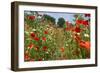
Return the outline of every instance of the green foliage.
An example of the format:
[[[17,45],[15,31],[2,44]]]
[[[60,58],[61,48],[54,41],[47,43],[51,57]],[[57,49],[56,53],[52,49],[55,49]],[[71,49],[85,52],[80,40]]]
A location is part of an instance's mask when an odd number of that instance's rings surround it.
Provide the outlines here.
[[[49,15],[44,14],[46,15],[43,16],[45,20],[46,19],[48,21],[53,22],[51,23],[55,24],[55,18]]]
[[[57,24],[60,26],[58,27],[63,27],[63,26],[65,23],[65,19],[63,18],[59,18]]]
[[[77,37],[74,35],[78,34],[78,35],[81,39],[82,40],[86,41],[90,41],[90,36],[89,38],[90,32],[90,27],[87,27],[81,24],[80,23],[79,27],[81,30],[81,32],[74,32],[76,31],[71,29],[76,27],[76,23],[74,26],[70,27],[70,29],[66,30],[69,26],[69,25],[67,26],[65,22],[64,18],[59,18],[57,23],[59,27],[64,27],[62,28],[58,28],[56,27],[58,26],[54,27],[51,25],[55,24],[55,18],[54,18],[49,15],[43,15],[43,17],[45,20],[43,22],[38,21],[37,18],[33,20],[28,19],[27,16],[31,16],[29,15],[25,15],[25,28],[26,28],[26,25],[30,26],[26,29],[25,29],[24,34],[24,39],[25,55],[29,54],[28,55],[28,59],[27,57],[25,57],[25,61],[32,61],[30,60],[39,61],[55,60],[59,60],[74,59],[85,59],[89,56],[86,55],[91,55],[87,52],[86,48],[82,47],[80,47],[80,42],[77,42],[75,38]],[[80,19],[85,20],[83,16],[79,15],[74,16],[78,18],[76,18],[73,20]],[[34,40],[34,37],[38,37],[40,39],[38,40]],[[37,14],[39,13],[37,12],[32,12],[32,15]],[[32,38],[31,33],[34,32],[35,36],[33,36]],[[47,31],[47,33],[46,34],[43,32]],[[42,38],[45,37],[45,39]],[[46,46],[45,47],[45,48],[42,47]]]

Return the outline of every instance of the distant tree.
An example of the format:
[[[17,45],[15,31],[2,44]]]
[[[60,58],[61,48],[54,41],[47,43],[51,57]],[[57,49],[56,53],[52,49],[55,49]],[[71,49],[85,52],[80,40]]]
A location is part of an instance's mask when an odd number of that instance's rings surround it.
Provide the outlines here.
[[[54,25],[55,23],[55,18],[49,15],[46,15],[45,13],[44,18],[45,19],[53,23]]]
[[[65,19],[61,17],[62,18],[59,18],[57,23],[59,27],[63,27],[63,26],[65,23]]]

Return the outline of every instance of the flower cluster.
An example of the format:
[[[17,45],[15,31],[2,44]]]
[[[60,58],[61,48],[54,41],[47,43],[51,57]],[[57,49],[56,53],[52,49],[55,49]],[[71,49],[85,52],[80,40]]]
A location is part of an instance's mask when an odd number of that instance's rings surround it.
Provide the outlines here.
[[[38,15],[26,15],[25,18],[25,29],[24,50],[24,60],[27,61],[42,61],[53,60],[57,60],[74,59],[83,59],[90,58],[90,45],[91,47],[90,40],[90,14],[80,14],[72,16],[75,17],[74,23],[72,23],[68,21],[64,22],[63,20],[64,25],[59,28],[56,23],[54,25],[54,19],[52,20],[53,19],[48,20],[49,18],[48,17],[44,15],[44,17],[39,18]],[[60,25],[60,22],[59,23]]]

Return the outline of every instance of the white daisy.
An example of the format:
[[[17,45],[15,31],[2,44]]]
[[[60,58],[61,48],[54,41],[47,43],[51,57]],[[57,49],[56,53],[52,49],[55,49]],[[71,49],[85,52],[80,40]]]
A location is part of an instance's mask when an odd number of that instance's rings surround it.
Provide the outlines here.
[[[32,31],[36,31],[36,29],[32,29]]]
[[[85,37],[89,37],[89,35],[88,34],[84,34]]]

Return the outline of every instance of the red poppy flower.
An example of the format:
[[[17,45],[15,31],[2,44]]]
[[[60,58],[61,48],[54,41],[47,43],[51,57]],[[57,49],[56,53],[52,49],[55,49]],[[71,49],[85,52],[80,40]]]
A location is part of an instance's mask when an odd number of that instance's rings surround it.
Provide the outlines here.
[[[32,33],[30,34],[33,39],[35,36],[36,36],[34,32],[30,32]]]
[[[76,20],[76,25],[78,25],[82,24],[82,21],[84,20]]]
[[[43,46],[43,51],[47,51],[47,46]]]
[[[35,16],[28,16],[29,21],[30,20],[34,20],[35,18]]]
[[[87,51],[91,50],[90,49],[90,42],[88,41],[84,42],[86,41],[81,41],[79,45],[81,46],[79,47],[86,48]]]
[[[75,30],[75,32],[79,33],[81,30],[79,27],[76,27]]]
[[[89,25],[88,20],[85,20],[81,23],[84,23],[82,24],[86,26]]]
[[[45,41],[46,41],[46,37],[42,37],[42,40]]]
[[[39,58],[38,61],[42,61],[42,58]]]
[[[89,23],[88,20],[76,20],[76,25],[78,25],[82,24],[86,26],[90,24]]]
[[[37,41],[41,40],[37,37],[34,37],[35,42],[36,41]]]
[[[24,58],[25,60],[29,60],[30,59],[29,55],[25,54]]]
[[[85,14],[85,17],[90,17],[90,14]]]
[[[29,44],[28,47],[28,49],[32,49],[34,46],[34,44]]]
[[[90,51],[90,43],[91,42],[87,41],[85,43],[86,46],[85,46],[88,51]]]
[[[47,29],[45,32],[44,30],[44,34],[48,34],[48,33]]]
[[[64,53],[65,49],[63,47],[60,49],[62,53],[63,51]]]

